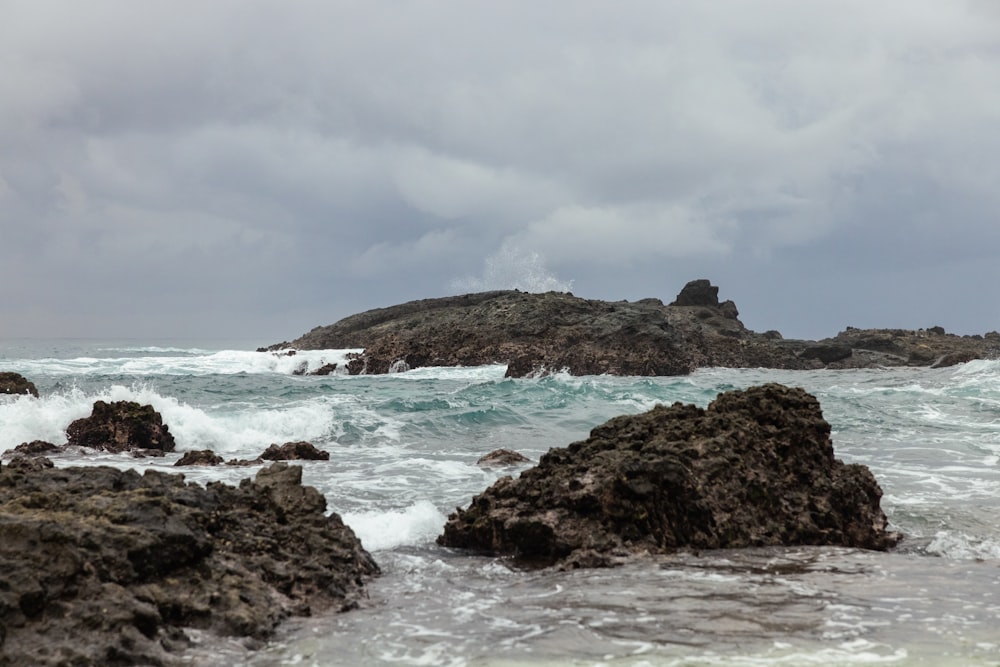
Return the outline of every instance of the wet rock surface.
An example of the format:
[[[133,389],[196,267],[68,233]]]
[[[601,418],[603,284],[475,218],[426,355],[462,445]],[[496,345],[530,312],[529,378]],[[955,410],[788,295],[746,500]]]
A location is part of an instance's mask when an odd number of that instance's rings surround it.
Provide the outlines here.
[[[484,467],[495,467],[518,466],[528,463],[532,460],[518,452],[508,449],[496,449],[484,455],[477,460],[477,465]]]
[[[167,426],[163,422],[161,415],[150,405],[144,405],[130,401],[119,401],[113,402],[95,401],[91,416],[73,421],[66,429],[67,445],[73,447],[87,447],[114,453],[135,450],[158,450],[162,452],[172,452],[175,447],[175,441]]]
[[[296,442],[288,442],[282,445],[272,444],[261,454],[260,458],[264,460],[276,461],[283,460],[329,460],[330,456],[328,452],[320,450],[310,443],[303,441]]]
[[[0,372],[0,394],[27,394],[35,397],[39,397],[39,393],[34,383],[18,373],[12,372]]]
[[[185,627],[263,641],[283,618],[331,609],[350,609],[365,596],[365,582],[378,573],[377,565],[337,514],[326,515],[326,501],[316,489],[301,486],[301,468],[278,462],[235,487],[213,482],[204,487],[184,482],[183,476],[150,471],[141,474],[107,467],[46,468],[44,458],[34,458],[31,465],[4,464],[0,469],[0,612],[0,665],[181,665],[178,652],[188,645]]]
[[[416,301],[350,316],[333,325],[317,327],[294,341],[280,343],[260,350],[364,348],[347,365],[348,372],[378,374],[429,366],[471,366],[498,363],[507,364],[509,377],[524,377],[565,370],[574,375],[602,374],[625,375],[682,375],[703,367],[756,367],[790,369],[846,368],[889,366],[941,366],[975,359],[1000,357],[1000,334],[993,332],[984,336],[954,336],[937,327],[917,330],[861,330],[849,328],[834,337],[820,341],[785,339],[775,330],[759,334],[743,326],[735,302],[718,300],[719,288],[703,278],[688,283],[668,306],[655,297],[634,302],[587,300],[565,293],[532,294],[515,291],[499,291]]]
[[[891,548],[900,537],[886,530],[887,520],[880,507],[881,490],[866,466],[845,464],[835,458],[828,425],[816,399],[803,390],[772,384],[722,394],[704,410],[692,405],[659,406],[640,415],[618,417],[592,430],[589,439],[547,452],[537,464],[516,478],[504,477],[450,516],[438,544],[511,557],[524,566],[606,566],[634,554],[675,550],[787,545],[830,545],[877,549]]]

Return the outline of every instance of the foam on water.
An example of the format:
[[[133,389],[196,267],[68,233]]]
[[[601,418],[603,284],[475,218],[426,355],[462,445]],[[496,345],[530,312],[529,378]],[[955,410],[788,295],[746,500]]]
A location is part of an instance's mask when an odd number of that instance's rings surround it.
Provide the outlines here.
[[[71,421],[91,415],[94,402],[132,401],[153,406],[162,416],[174,437],[179,451],[202,449],[211,449],[223,454],[241,454],[265,448],[268,444],[299,440],[325,439],[338,430],[351,409],[337,410],[337,405],[346,401],[335,396],[310,399],[274,408],[248,406],[241,410],[223,409],[212,411],[187,404],[172,396],[164,396],[151,384],[138,382],[128,386],[116,384],[92,393],[73,387],[36,398],[25,396],[0,398],[0,452],[26,442],[40,439],[60,446],[67,442],[65,431]]]
[[[1000,527],[996,522],[1000,483],[1000,362],[975,362],[948,369],[896,369],[812,373],[755,369],[705,369],[683,378],[574,377],[559,373],[536,379],[505,379],[503,365],[468,368],[422,368],[385,376],[298,377],[295,372],[345,360],[347,351],[300,352],[294,356],[192,347],[128,345],[78,346],[63,354],[42,354],[0,359],[0,370],[18,371],[37,383],[43,397],[0,396],[0,451],[37,438],[61,444],[67,424],[90,413],[94,400],[130,400],[154,405],[177,439],[179,450],[210,448],[228,458],[254,458],[269,444],[304,439],[331,453],[330,461],[303,462],[303,482],[319,489],[376,557],[385,574],[370,586],[371,602],[351,614],[297,621],[308,633],[284,636],[285,643],[251,656],[213,643],[200,664],[298,664],[559,665],[893,665],[996,664],[995,620],[1000,614]],[[899,550],[887,554],[834,549],[686,554],[599,572],[525,572],[508,569],[502,561],[442,549],[434,544],[448,513],[514,469],[482,469],[477,457],[502,446],[536,459],[546,451],[586,437],[590,429],[612,417],[678,401],[706,406],[720,392],[772,381],[803,387],[818,397],[831,427],[837,457],[870,466],[884,491],[882,502],[894,527],[908,536]],[[55,458],[57,466],[78,463],[169,469],[180,454],[138,461],[125,455],[68,453]],[[220,466],[182,470],[190,481],[236,483],[257,469]]]
[[[18,372],[29,377],[60,375],[120,375],[143,376],[168,375],[193,375],[200,376],[215,375],[271,373],[288,375],[308,373],[328,364],[338,364],[338,372],[346,373],[345,367],[350,354],[363,351],[359,349],[297,351],[292,355],[282,352],[262,352],[229,350],[210,352],[195,349],[176,356],[160,354],[141,356],[102,357],[84,356],[64,359],[58,358],[28,359],[0,359],[0,371]],[[140,355],[151,350],[140,348],[135,350]],[[111,349],[111,353],[127,350]]]
[[[405,545],[409,546],[432,542],[439,533],[446,520],[446,516],[427,500],[421,500],[401,510],[344,513],[342,517],[346,524],[350,525],[367,550],[377,552]]]

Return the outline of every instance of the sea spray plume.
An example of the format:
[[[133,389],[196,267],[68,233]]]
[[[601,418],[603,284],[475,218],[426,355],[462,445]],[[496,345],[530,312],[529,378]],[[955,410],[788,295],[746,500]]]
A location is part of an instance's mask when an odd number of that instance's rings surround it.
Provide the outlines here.
[[[517,246],[506,244],[495,253],[484,260],[484,270],[481,277],[468,277],[452,280],[449,288],[456,293],[465,293],[517,289],[525,292],[538,293],[553,291],[558,292],[570,292],[574,281],[562,281],[547,270],[544,257],[537,251],[526,251]]]

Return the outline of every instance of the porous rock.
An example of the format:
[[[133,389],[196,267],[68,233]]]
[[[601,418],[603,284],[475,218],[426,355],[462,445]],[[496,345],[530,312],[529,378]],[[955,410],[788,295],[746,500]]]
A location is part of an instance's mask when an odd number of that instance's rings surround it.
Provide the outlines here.
[[[50,442],[39,440],[19,444],[15,448],[4,453],[5,455],[13,453],[28,456],[33,456],[60,451],[60,447]]]
[[[631,554],[691,548],[699,549],[786,545],[835,545],[884,550],[897,542],[899,536],[886,530],[887,520],[880,507],[881,490],[869,470],[858,464],[846,465],[835,458],[828,425],[815,398],[801,389],[771,384],[722,394],[705,409],[690,405],[658,406],[640,415],[617,417],[592,430],[589,439],[547,452],[535,467],[522,472],[519,478],[504,477],[449,517],[439,544],[508,556],[523,566],[609,565]]]
[[[15,372],[0,372],[0,393],[5,394],[27,394],[37,398],[39,395],[35,384],[20,374]]]
[[[484,455],[477,460],[477,465],[489,467],[513,466],[531,462],[529,458],[513,450],[501,448],[490,452]]]
[[[688,282],[670,305],[673,306],[702,306],[715,307],[719,306],[718,293],[719,287],[711,285],[710,281],[706,279],[696,279]]]
[[[289,442],[282,445],[272,444],[261,454],[260,458],[264,460],[278,461],[279,460],[329,460],[330,456],[328,452],[318,449],[309,442],[301,441],[296,442]]]
[[[364,597],[365,582],[379,572],[376,564],[337,514],[326,515],[325,499],[317,490],[301,485],[301,468],[278,462],[235,487],[216,482],[203,487],[185,482],[183,477],[150,470],[143,474],[106,467],[21,469],[6,464],[0,471],[0,614],[0,665],[182,665],[180,650],[187,644],[184,628],[196,628],[216,634],[265,640],[287,616],[348,609]]]
[[[120,401],[109,403],[97,400],[93,405],[91,416],[75,420],[67,428],[66,432],[69,446],[88,447],[111,452],[120,452],[140,449],[144,450],[149,449],[170,452],[175,449],[175,441],[167,425],[163,424],[162,416],[150,405],[144,405],[130,401]]]
[[[363,348],[362,352],[351,353],[345,366],[349,374],[378,374],[430,366],[468,366],[507,364],[507,377],[537,377],[552,373],[662,376],[687,374],[700,367],[803,369],[934,365],[939,360],[1000,358],[1000,336],[955,336],[936,326],[929,330],[861,330],[850,328],[834,337],[817,341],[785,339],[775,330],[760,334],[745,328],[733,300],[718,301],[719,288],[705,278],[688,282],[669,306],[654,297],[631,302],[583,299],[568,293],[528,293],[510,290],[419,300],[355,314],[330,325],[317,327],[294,340],[260,349],[279,354],[288,347],[306,350]]]
[[[180,459],[173,466],[216,466],[224,463],[224,459],[210,450],[193,450],[184,453]]]

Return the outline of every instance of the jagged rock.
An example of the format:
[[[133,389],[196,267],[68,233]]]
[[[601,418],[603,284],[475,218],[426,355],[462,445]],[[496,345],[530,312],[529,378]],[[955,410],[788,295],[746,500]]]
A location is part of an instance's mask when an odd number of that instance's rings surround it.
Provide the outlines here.
[[[38,391],[34,383],[28,380],[23,376],[14,372],[0,372],[0,393],[5,394],[28,394],[37,398],[39,395]]]
[[[310,443],[303,441],[297,442],[289,442],[282,445],[272,444],[261,454],[260,459],[275,461],[294,460],[329,460],[330,456],[328,452],[320,450]]]
[[[70,424],[66,431],[69,446],[87,447],[114,452],[120,452],[139,449],[172,452],[175,447],[175,441],[167,426],[163,423],[161,415],[150,406],[128,401],[119,401],[111,403],[99,401],[94,403],[91,416],[76,420]]]
[[[201,465],[215,466],[224,463],[224,459],[210,450],[197,450],[185,452],[178,461],[174,463],[174,466],[203,466]]]
[[[719,307],[718,293],[719,287],[711,285],[710,281],[706,279],[699,279],[688,282],[670,305],[675,306],[702,306]]]
[[[659,406],[641,415],[618,417],[592,430],[589,439],[547,452],[535,467],[522,472],[517,480],[506,476],[449,517],[439,544],[509,556],[521,565],[607,565],[628,554],[668,551],[687,547],[699,549],[778,545],[835,545],[884,550],[897,542],[899,536],[886,530],[887,520],[879,505],[881,491],[869,470],[862,465],[846,465],[835,458],[828,425],[816,399],[803,390],[770,384],[722,394],[704,410],[692,405]]]
[[[489,467],[496,466],[515,466],[530,462],[530,459],[515,451],[507,449],[497,449],[484,455],[477,460],[477,465]]]
[[[338,363],[329,363],[321,366],[315,370],[308,373],[309,375],[320,376],[326,376],[335,373],[338,367]]]
[[[33,456],[60,451],[62,449],[55,444],[39,440],[19,444],[13,450],[9,450],[3,454],[5,455],[13,453],[29,456]]]
[[[183,477],[149,470],[142,474],[105,467],[18,469],[8,464],[0,470],[0,626],[0,665],[181,665],[181,657],[168,651],[186,646],[185,627],[265,641],[282,618],[353,608],[365,596],[364,583],[379,573],[377,565],[337,514],[326,515],[325,499],[316,489],[301,486],[301,468],[278,462],[235,487],[216,482],[203,487],[185,483]]]

